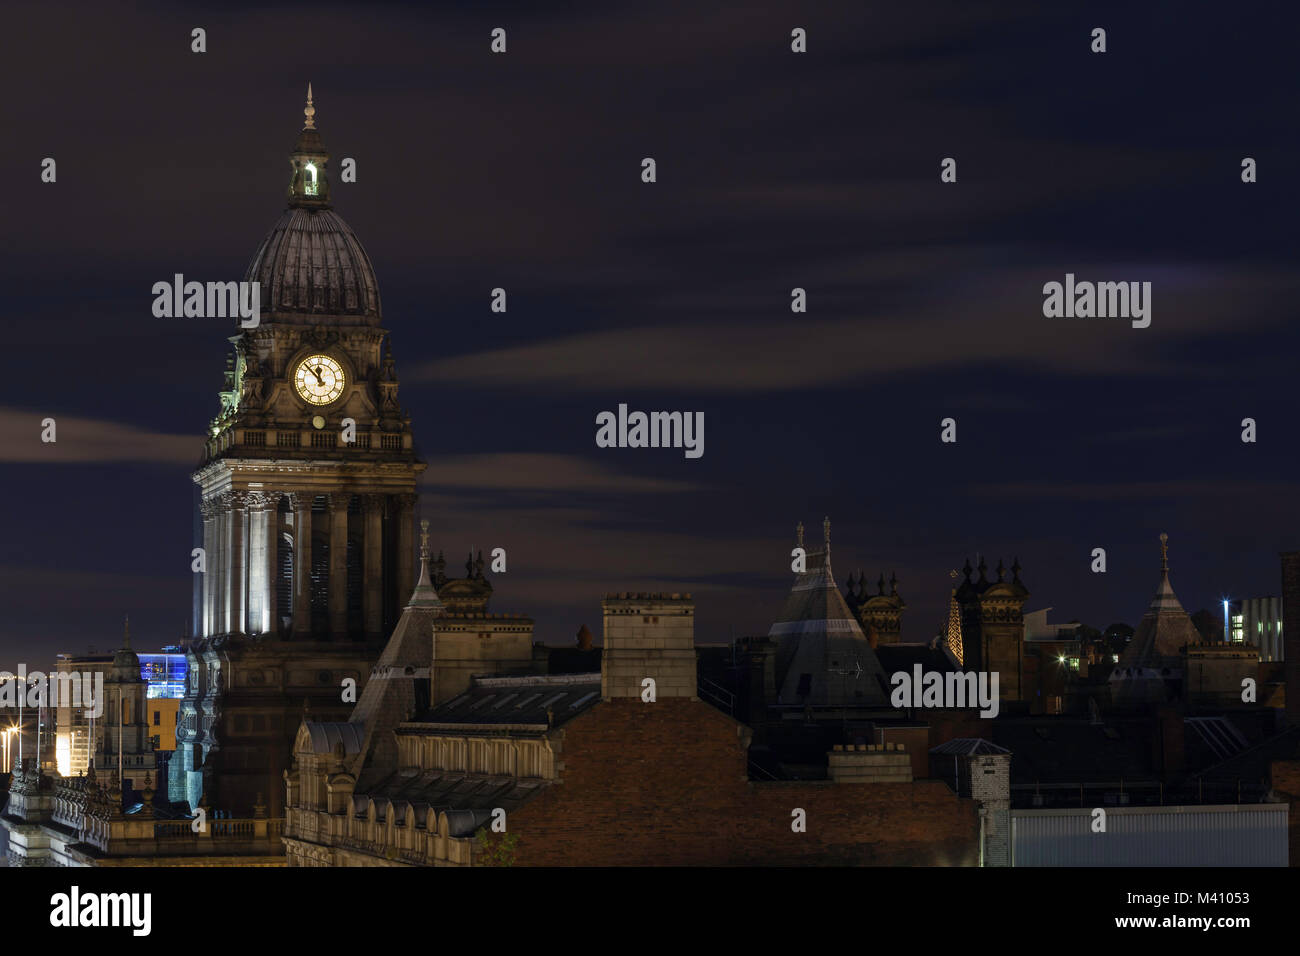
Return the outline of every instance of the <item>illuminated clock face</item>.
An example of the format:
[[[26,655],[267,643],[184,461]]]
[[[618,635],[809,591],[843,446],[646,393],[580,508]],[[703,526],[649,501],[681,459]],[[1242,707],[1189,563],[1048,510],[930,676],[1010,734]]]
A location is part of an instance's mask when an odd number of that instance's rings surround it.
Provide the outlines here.
[[[306,357],[297,367],[294,378],[295,387],[302,398],[311,404],[322,406],[332,403],[341,396],[345,386],[345,377],[343,369],[336,360],[326,355],[317,354]]]

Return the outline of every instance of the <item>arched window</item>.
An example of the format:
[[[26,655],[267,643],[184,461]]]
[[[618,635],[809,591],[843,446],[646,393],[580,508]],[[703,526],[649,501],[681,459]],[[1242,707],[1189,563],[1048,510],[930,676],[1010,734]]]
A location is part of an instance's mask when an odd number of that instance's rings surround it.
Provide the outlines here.
[[[316,196],[318,193],[318,183],[317,170],[313,163],[309,162],[304,165],[304,180],[305,194],[308,196]]]

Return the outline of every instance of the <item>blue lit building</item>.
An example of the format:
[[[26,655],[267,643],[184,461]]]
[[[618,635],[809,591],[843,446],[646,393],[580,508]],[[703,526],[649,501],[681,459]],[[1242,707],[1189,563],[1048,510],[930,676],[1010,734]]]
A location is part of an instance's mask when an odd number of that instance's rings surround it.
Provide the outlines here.
[[[185,654],[179,647],[172,645],[163,648],[161,653],[138,653],[141,669],[141,677],[148,683],[147,698],[182,698],[185,692],[187,663]]]

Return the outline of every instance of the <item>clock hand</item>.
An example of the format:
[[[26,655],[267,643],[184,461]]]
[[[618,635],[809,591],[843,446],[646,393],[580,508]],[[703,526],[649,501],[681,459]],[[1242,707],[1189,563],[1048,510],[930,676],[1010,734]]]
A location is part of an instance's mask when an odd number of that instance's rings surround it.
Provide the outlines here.
[[[318,365],[313,371],[317,379],[319,385],[324,386],[323,379],[321,375],[321,366]]]

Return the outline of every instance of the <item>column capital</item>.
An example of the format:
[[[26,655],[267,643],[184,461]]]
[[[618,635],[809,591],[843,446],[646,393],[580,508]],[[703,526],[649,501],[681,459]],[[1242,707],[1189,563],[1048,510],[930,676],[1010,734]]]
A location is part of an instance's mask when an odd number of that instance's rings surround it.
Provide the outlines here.
[[[261,506],[266,510],[277,510],[281,499],[285,495],[281,492],[277,491],[261,491],[256,493],[260,501]]]
[[[393,496],[400,507],[406,509],[414,509],[419,497],[414,494],[400,494]]]

